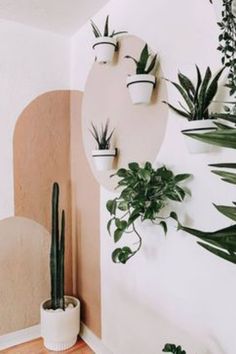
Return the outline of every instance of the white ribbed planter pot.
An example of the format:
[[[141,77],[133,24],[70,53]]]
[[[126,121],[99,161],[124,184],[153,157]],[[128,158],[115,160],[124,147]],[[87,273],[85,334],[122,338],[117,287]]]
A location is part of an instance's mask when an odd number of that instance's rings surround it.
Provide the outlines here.
[[[151,100],[152,93],[156,82],[156,79],[154,75],[146,74],[138,74],[140,75],[135,74],[137,75],[132,75],[127,77],[126,84],[130,94],[131,100],[133,104],[149,104]]]
[[[213,131],[217,128],[216,127],[213,122],[214,121],[207,119],[209,120],[204,120],[190,121],[184,120],[181,125],[182,130],[181,131],[182,133],[186,132],[193,133],[204,133],[208,132]],[[197,140],[193,138],[188,137],[184,135],[185,141],[189,152],[193,154],[204,153],[210,152],[213,148],[211,144],[205,143]]]
[[[117,153],[117,150],[115,149],[108,149],[104,150],[94,150],[92,151],[92,155],[96,169],[99,171],[113,170],[113,162],[115,157]]]
[[[44,345],[47,349],[55,351],[62,351],[67,349],[71,347],[76,343],[77,339],[80,329],[80,304],[79,300],[73,297],[69,296],[65,296],[66,303],[71,303],[75,306],[73,308],[69,308],[65,311],[56,310],[51,312],[45,310],[50,307],[50,300],[47,300],[42,303],[40,307],[41,323],[41,335],[44,341]]]
[[[112,62],[115,50],[116,50],[117,45],[117,41],[115,38],[111,37],[99,37],[95,39],[95,40],[92,47],[94,49],[97,62],[102,63],[107,63]]]

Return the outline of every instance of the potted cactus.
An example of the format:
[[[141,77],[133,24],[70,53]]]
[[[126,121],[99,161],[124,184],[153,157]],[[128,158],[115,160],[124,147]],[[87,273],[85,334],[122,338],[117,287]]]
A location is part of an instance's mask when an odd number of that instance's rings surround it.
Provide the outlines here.
[[[65,213],[63,209],[61,219],[61,229],[59,232],[59,217],[58,213],[59,193],[59,186],[56,182],[53,184],[52,199],[52,226],[51,239],[50,262],[51,288],[51,298],[44,301],[41,305],[40,311],[41,317],[41,334],[43,338],[45,347],[50,350],[59,351],[68,349],[76,343],[80,328],[80,301],[74,297],[64,295],[64,261],[65,239]]]
[[[95,23],[91,20],[91,24],[92,28],[95,38],[95,40],[92,47],[95,52],[95,55],[97,62],[102,63],[107,63],[112,62],[114,54],[114,53],[118,48],[117,40],[116,37],[117,35],[127,33],[126,31],[122,31],[116,32],[113,30],[110,34],[109,27],[109,16],[107,16],[106,19],[104,28],[103,33],[101,32]]]
[[[133,104],[146,104],[150,103],[153,90],[156,83],[156,78],[153,72],[155,70],[157,62],[157,54],[153,55],[149,52],[147,43],[145,45],[141,52],[139,59],[137,59],[129,55],[125,56],[125,58],[133,60],[136,66],[136,71],[135,75],[130,75],[127,77],[126,84],[130,94],[131,100]]]

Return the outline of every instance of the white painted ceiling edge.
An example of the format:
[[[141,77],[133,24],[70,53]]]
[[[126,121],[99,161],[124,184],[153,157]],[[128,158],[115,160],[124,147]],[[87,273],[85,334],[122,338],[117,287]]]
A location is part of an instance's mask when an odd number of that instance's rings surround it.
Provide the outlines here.
[[[58,34],[67,36],[71,36],[75,33],[85,24],[87,20],[100,10],[109,0],[29,0],[0,0],[0,19],[21,23],[38,29],[45,30]]]

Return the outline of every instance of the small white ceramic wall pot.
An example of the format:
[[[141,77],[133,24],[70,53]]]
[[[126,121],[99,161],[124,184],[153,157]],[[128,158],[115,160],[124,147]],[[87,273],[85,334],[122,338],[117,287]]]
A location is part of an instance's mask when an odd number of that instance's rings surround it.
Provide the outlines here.
[[[215,130],[216,128],[213,121],[208,119],[204,120],[189,121],[185,119],[184,120],[181,125],[182,129],[181,132],[184,133],[198,133],[198,134],[210,132]],[[187,147],[188,151],[193,154],[207,153],[212,151],[213,147],[211,144],[205,143],[184,135],[185,142]]]
[[[47,349],[55,351],[62,351],[67,349],[71,347],[76,343],[77,339],[80,329],[80,303],[78,299],[69,296],[65,296],[65,302],[75,305],[70,307],[69,307],[64,311],[60,309],[56,310],[48,310],[50,304],[50,300],[47,300],[42,303],[40,308],[41,322],[41,336],[43,337],[44,345]]]
[[[114,159],[117,153],[117,150],[115,149],[107,149],[105,150],[94,150],[92,151],[92,155],[95,167],[98,171],[106,171],[111,170],[113,169]]]
[[[135,74],[137,75],[132,75],[127,77],[127,79],[126,84],[129,91],[130,97],[133,104],[149,104],[151,101],[152,94],[156,81],[156,79],[154,75],[146,74]]]
[[[114,55],[114,53],[117,47],[117,41],[115,38],[111,37],[99,37],[95,39],[95,40],[92,47],[95,53],[95,57],[97,62],[100,63],[108,63],[112,62]]]

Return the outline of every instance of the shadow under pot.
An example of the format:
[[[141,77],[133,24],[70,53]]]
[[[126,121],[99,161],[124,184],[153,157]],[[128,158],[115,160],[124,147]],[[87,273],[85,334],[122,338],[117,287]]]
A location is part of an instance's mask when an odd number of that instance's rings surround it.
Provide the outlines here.
[[[117,47],[117,41],[115,38],[111,37],[97,37],[94,42],[92,48],[93,48],[95,53],[96,61],[100,63],[107,63],[112,62],[114,55],[114,53]]]
[[[47,349],[55,351],[62,351],[67,349],[71,347],[76,343],[77,339],[80,329],[80,303],[78,299],[71,296],[65,296],[65,310],[61,309],[51,310],[51,300],[47,300],[42,303],[40,308],[41,326],[41,336],[43,337],[44,345]]]
[[[148,74],[137,74],[135,75],[131,75],[127,77],[126,84],[130,94],[131,100],[133,104],[149,104],[151,100],[153,90],[156,84],[156,78],[154,75]]]
[[[202,120],[186,121],[183,123],[182,121],[182,128],[181,132],[184,134],[185,133],[193,133],[202,134],[214,131],[216,130],[216,126],[214,124],[214,120],[210,119],[206,119]],[[193,154],[206,153],[210,152],[213,150],[213,146],[210,144],[203,142],[200,141],[188,136],[184,135],[185,141],[187,147],[189,152]]]
[[[94,163],[95,166],[98,171],[105,171],[112,170],[114,167],[114,160],[117,154],[117,149],[105,149],[103,150],[94,150],[92,151],[92,155]]]

